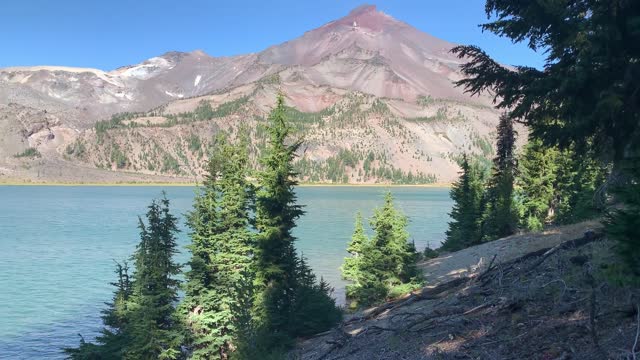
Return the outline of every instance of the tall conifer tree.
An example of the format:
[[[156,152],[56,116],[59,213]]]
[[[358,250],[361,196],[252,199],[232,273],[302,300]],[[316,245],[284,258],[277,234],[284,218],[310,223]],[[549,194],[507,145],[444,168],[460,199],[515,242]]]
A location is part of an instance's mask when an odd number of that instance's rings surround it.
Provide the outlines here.
[[[365,248],[368,244],[369,239],[365,233],[362,216],[359,211],[356,215],[354,230],[350,243],[348,244],[347,251],[351,256],[344,259],[344,263],[341,269],[343,278],[348,280],[352,280],[356,277],[359,270],[359,261],[361,260],[361,256]]]
[[[638,26],[640,19],[640,2],[627,0],[533,1],[487,0],[485,9],[491,22],[481,25],[483,29],[516,42],[525,42],[532,50],[543,50],[546,55],[544,67],[540,69],[522,66],[512,69],[502,66],[479,48],[474,46],[460,46],[451,50],[461,58],[470,59],[461,67],[465,77],[457,83],[474,95],[490,89],[498,108],[509,109],[511,118],[528,125],[532,134],[550,146],[557,145],[563,150],[573,145],[581,155],[591,147],[599,159],[608,159],[613,165],[600,194],[610,187],[635,187],[637,168],[640,164],[640,112],[638,108],[638,86],[640,75],[638,68],[640,33]],[[635,237],[637,229],[619,212],[613,212],[621,217],[614,236],[622,241]],[[631,204],[636,200],[623,190],[620,199]],[[623,224],[628,224],[626,236]]]
[[[579,156],[573,146],[560,151],[556,146],[548,147],[539,139],[531,138],[520,157],[519,166],[520,171],[517,178],[517,194],[521,215],[521,225],[528,230],[540,230],[545,223],[563,224],[577,222],[599,214],[595,193],[604,181],[608,170],[602,163],[594,158],[594,154],[588,151]]]
[[[480,242],[481,235],[482,200],[484,185],[484,179],[483,172],[476,162],[470,163],[467,155],[464,153],[460,163],[461,171],[458,181],[453,184],[450,191],[450,195],[454,203],[450,216],[452,220],[446,233],[446,238],[441,248],[446,251],[456,251]]]
[[[558,152],[556,163],[556,184],[555,217],[556,223],[564,224],[577,222],[595,216],[600,212],[599,206],[599,200],[596,195],[596,191],[605,181],[609,169],[596,159],[593,151],[585,150],[579,155],[575,146],[571,146]]]
[[[130,279],[127,265],[117,265],[118,282],[112,284],[116,287],[113,299],[108,308],[103,313],[104,329],[97,339],[97,344],[86,343],[83,339],[79,348],[64,350],[73,359],[109,360],[114,359],[177,359],[180,355],[181,333],[178,320],[175,316],[175,307],[179,282],[176,277],[180,272],[180,266],[172,259],[177,251],[176,237],[177,230],[177,219],[169,212],[169,200],[165,197],[160,200],[151,202],[146,215],[147,224],[139,217],[140,241],[132,258],[135,264],[135,269]]]
[[[299,140],[291,142],[292,128],[286,120],[286,109],[283,96],[279,94],[275,107],[269,115],[268,142],[265,156],[261,160],[263,170],[258,173],[259,188],[256,194],[257,260],[256,267],[257,298],[256,315],[260,322],[261,338],[268,346],[276,346],[288,343],[291,337],[310,331],[301,329],[299,324],[301,301],[306,298],[303,293],[314,292],[315,301],[324,302],[326,307],[336,308],[329,294],[329,289],[325,287],[308,288],[311,282],[306,274],[306,264],[297,254],[294,243],[296,239],[292,233],[298,218],[304,214],[302,207],[298,205],[294,187],[298,184],[293,166],[293,161],[301,144]],[[306,314],[306,316],[322,317],[326,314]],[[322,331],[323,327],[317,327],[315,331]]]
[[[547,148],[539,139],[531,138],[525,148],[519,162],[519,174],[517,179],[518,197],[520,199],[521,225],[528,230],[541,230],[544,225],[553,218],[553,210],[556,193],[557,165],[558,151],[554,148]]]
[[[144,359],[173,359],[179,356],[180,339],[178,335],[179,323],[174,313],[178,297],[179,280],[175,277],[180,273],[180,266],[173,260],[173,256],[178,252],[177,248],[176,235],[179,231],[177,227],[177,218],[169,212],[169,200],[165,197],[158,201],[154,200],[148,208],[146,225],[141,218],[139,224],[141,241],[138,245],[133,257],[135,268],[133,275],[131,302],[130,324],[132,335],[132,341],[126,352],[127,358]]]
[[[493,161],[492,175],[488,182],[485,202],[486,206],[482,227],[483,240],[492,240],[514,234],[517,228],[518,218],[514,201],[514,183],[517,167],[517,163],[515,153],[515,142],[516,136],[511,119],[507,114],[503,114],[500,119],[497,129],[497,154]]]
[[[286,109],[284,103],[284,98],[280,95],[274,108],[269,116],[268,134],[269,138],[265,156],[261,160],[263,170],[259,174],[259,188],[257,192],[256,213],[256,227],[259,232],[258,237],[257,280],[261,289],[259,303],[260,316],[265,332],[269,334],[273,342],[284,342],[289,335],[290,321],[293,308],[295,282],[296,260],[297,256],[294,245],[295,238],[292,233],[298,218],[304,214],[301,206],[296,203],[297,198],[294,189],[297,184],[292,163],[301,141],[289,142],[292,129],[286,121]]]
[[[192,243],[189,247],[192,253],[191,268],[186,277],[185,297],[181,306],[185,318],[192,351],[191,358],[198,359],[228,358],[239,341],[238,328],[242,310],[238,303],[243,301],[241,288],[252,281],[254,246],[254,237],[249,228],[250,219],[249,211],[252,201],[252,189],[247,179],[248,173],[248,158],[244,144],[232,145],[223,137],[218,137],[215,144],[216,149],[212,156],[208,167],[209,171],[203,188],[195,200],[194,209],[188,216],[188,224],[191,229]]]

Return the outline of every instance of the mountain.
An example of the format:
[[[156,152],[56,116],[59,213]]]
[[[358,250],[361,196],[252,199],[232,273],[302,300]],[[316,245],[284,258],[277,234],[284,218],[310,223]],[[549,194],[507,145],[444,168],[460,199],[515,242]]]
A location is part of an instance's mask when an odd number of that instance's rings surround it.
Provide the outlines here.
[[[27,106],[63,112],[69,119],[69,124],[79,128],[90,127],[96,120],[118,112],[146,110],[175,99],[200,95],[236,84],[240,77],[246,82],[256,81],[269,69],[252,69],[256,56],[252,55],[229,58],[213,58],[201,51],[194,51],[189,53],[171,52],[150,59],[136,65],[122,67],[110,72],[94,69],[58,67],[51,66],[19,67],[0,69],[0,103],[17,103]]]
[[[389,16],[376,10],[376,6],[363,6],[354,10],[347,16],[306,33],[300,38],[270,48],[259,54],[259,60],[263,62],[299,67],[303,77],[308,83],[328,85],[366,92],[380,97],[401,98],[409,101],[420,95],[428,94],[433,97],[455,99],[469,101],[468,96],[463,95],[461,90],[453,88],[451,81],[461,78],[457,72],[461,61],[448,52],[455,45],[435,38]]]
[[[355,9],[345,17],[328,23],[293,40],[270,47],[259,53],[228,57],[212,57],[199,50],[191,52],[169,52],[136,65],[122,67],[109,72],[93,69],[45,66],[0,68],[0,105],[0,133],[4,141],[0,143],[0,179],[43,181],[101,181],[105,179],[125,179],[192,181],[201,175],[211,137],[221,130],[235,137],[240,129],[248,131],[252,141],[251,157],[255,160],[264,146],[262,124],[278,92],[284,94],[295,126],[307,142],[297,164],[304,181],[366,183],[381,182],[414,183],[451,181],[457,174],[456,161],[463,152],[474,153],[480,160],[490,157],[493,151],[491,141],[498,116],[487,97],[471,98],[452,84],[462,76],[459,70],[462,61],[448,52],[455,45],[426,34],[366,4]]]

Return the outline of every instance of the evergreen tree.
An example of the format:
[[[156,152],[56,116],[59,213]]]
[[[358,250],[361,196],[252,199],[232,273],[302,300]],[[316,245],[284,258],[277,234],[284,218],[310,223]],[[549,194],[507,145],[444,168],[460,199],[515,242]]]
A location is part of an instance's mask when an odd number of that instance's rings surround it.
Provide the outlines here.
[[[341,318],[341,312],[336,306],[335,301],[331,296],[333,290],[323,278],[318,282],[315,275],[307,264],[303,255],[297,259],[295,276],[296,280],[295,298],[291,322],[292,326],[291,333],[297,336],[309,336],[327,330],[337,323]]]
[[[301,206],[296,203],[297,198],[294,189],[297,183],[293,162],[302,141],[294,141],[288,144],[292,129],[286,120],[286,109],[284,98],[280,94],[275,107],[269,115],[268,144],[261,162],[263,169],[258,175],[259,188],[256,194],[257,255],[256,274],[257,291],[256,314],[261,330],[260,338],[267,348],[287,344],[291,337],[304,333],[297,324],[301,320],[299,310],[304,292],[309,291],[322,292],[314,298],[326,301],[331,300],[327,288],[310,288],[309,279],[302,275],[305,271],[300,271],[301,261],[294,246],[295,238],[292,233],[298,218],[304,214]],[[321,317],[325,314],[306,314]]]
[[[546,56],[543,70],[521,66],[514,69],[504,68],[476,46],[460,46],[451,50],[460,57],[471,59],[461,67],[467,77],[456,83],[474,95],[487,89],[492,92],[498,108],[510,110],[509,117],[529,125],[534,137],[542,139],[548,145],[559,145],[563,149],[571,145],[576,146],[580,153],[588,146],[596,147],[597,153],[610,157],[614,163],[614,176],[623,170],[626,160],[637,156],[640,133],[640,114],[637,110],[637,86],[640,76],[636,60],[640,57],[640,47],[629,45],[640,43],[640,34],[637,30],[637,24],[640,19],[640,5],[637,1],[617,0],[604,1],[584,0],[560,2],[548,1],[526,1],[515,3],[509,0],[486,0],[486,14],[494,21],[481,25],[482,29],[518,42],[525,42],[534,50],[544,50]]]
[[[516,172],[515,141],[516,136],[511,119],[505,113],[500,119],[497,130],[497,154],[493,161],[492,175],[488,182],[485,202],[486,206],[482,227],[483,240],[491,240],[507,236],[516,233],[518,218],[514,202],[514,183]]]
[[[467,154],[464,154],[460,163],[461,169],[460,178],[451,186],[450,195],[454,203],[450,216],[452,220],[446,233],[446,238],[442,245],[442,250],[449,251],[456,251],[478,243],[481,241],[481,233],[480,229],[481,225],[483,188],[484,188],[483,172],[477,163],[470,164]]]
[[[466,77],[456,83],[474,95],[486,90],[491,91],[498,108],[509,109],[511,118],[528,125],[533,136],[541,139],[549,146],[557,145],[563,150],[572,146],[581,156],[590,147],[599,158],[609,160],[613,165],[602,190],[612,187],[633,187],[636,167],[640,165],[640,114],[638,110],[638,86],[640,75],[637,60],[640,56],[640,32],[637,27],[640,20],[640,2],[624,0],[584,0],[560,2],[554,1],[532,1],[486,0],[486,14],[494,21],[481,25],[483,29],[508,38],[515,42],[526,42],[532,50],[544,49],[546,56],[543,70],[527,67],[505,68],[476,46],[460,46],[451,50],[461,58],[471,59],[461,67]],[[634,199],[627,192],[618,192],[621,200],[633,205]],[[614,212],[612,216],[621,215],[618,231],[626,224],[631,225],[622,214]],[[628,228],[630,235],[636,230]]]
[[[180,344],[178,321],[174,315],[175,308],[178,298],[179,280],[175,278],[180,272],[180,266],[172,258],[177,252],[176,235],[179,231],[177,227],[177,218],[170,213],[168,199],[165,197],[158,201],[154,200],[148,208],[146,225],[141,218],[139,224],[141,241],[138,245],[133,257],[135,268],[133,275],[132,292],[130,301],[129,326],[131,330],[131,343],[126,349],[126,358],[139,359],[173,359],[178,357]]]
[[[260,289],[258,304],[259,315],[265,334],[269,334],[270,341],[280,344],[286,342],[289,336],[290,324],[293,308],[296,265],[295,239],[292,233],[296,220],[305,213],[301,206],[296,204],[297,198],[293,189],[297,184],[292,164],[295,154],[302,142],[296,141],[287,145],[292,128],[287,124],[285,117],[286,111],[283,97],[279,96],[275,107],[270,114],[268,131],[269,139],[265,156],[260,160],[264,170],[258,174],[260,188],[257,192],[256,213],[256,227],[259,232],[258,239],[257,279]]]
[[[618,251],[625,261],[625,265],[629,269],[629,273],[637,277],[640,276],[640,164],[634,164],[631,182],[630,186],[616,188],[618,195],[622,196],[626,201],[625,207],[612,210],[607,215],[605,223],[607,232],[611,237],[619,242]]]
[[[248,269],[239,274],[240,280],[235,283],[234,291],[236,296],[234,301],[231,306],[231,310],[234,314],[235,339],[233,344],[234,350],[231,354],[230,358],[235,359],[249,359],[266,358],[264,349],[258,347],[258,325],[253,317],[254,313],[255,286],[254,282],[255,278],[254,269]]]
[[[382,249],[385,256],[385,261],[383,264],[387,272],[394,275],[393,282],[400,283],[405,283],[411,281],[417,274],[416,264],[417,256],[414,245],[409,242],[409,235],[406,229],[408,222],[408,218],[394,207],[392,192],[387,191],[385,195],[383,207],[375,210],[371,224],[374,231],[374,235],[371,240],[373,246]]]
[[[558,151],[554,148],[548,148],[538,139],[532,138],[525,147],[522,155],[519,161],[519,174],[517,180],[517,191],[521,213],[521,226],[529,230],[536,231],[541,230],[544,225],[552,220],[554,209],[554,201],[556,197],[556,182],[558,167],[557,161],[558,155]]]
[[[532,138],[520,158],[520,172],[517,179],[518,189],[518,197],[521,214],[521,225],[530,230],[540,230],[545,223],[563,224],[577,222],[594,216],[599,213],[594,201],[596,191],[604,182],[608,169],[595,159],[593,153],[587,151],[579,156],[573,146],[560,151],[557,147],[548,147],[539,139]]]
[[[345,259],[343,267],[343,277],[352,282],[347,287],[347,297],[351,302],[352,307],[368,305],[379,301],[400,289],[409,291],[421,285],[420,277],[416,265],[418,256],[412,243],[408,243],[407,218],[394,207],[391,192],[386,193],[383,208],[376,209],[371,224],[375,235],[370,239],[366,239],[359,216],[356,221],[356,228],[350,245],[351,257]]]
[[[557,170],[555,206],[556,206],[556,222],[562,224],[572,223],[592,217],[598,214],[601,211],[598,209],[596,191],[604,182],[608,171],[607,167],[602,165],[601,162],[595,159],[595,155],[590,151],[585,151],[579,155],[573,146],[558,152],[556,168]]]
[[[127,333],[127,305],[132,292],[132,288],[128,270],[128,266],[125,261],[124,264],[116,264],[116,273],[118,276],[118,281],[110,284],[115,287],[113,298],[110,303],[106,303],[107,307],[102,313],[102,318],[104,327],[101,331],[101,335],[96,338],[96,344],[87,342],[81,337],[79,348],[68,348],[64,350],[69,359],[78,360],[109,360],[122,359],[124,356],[124,351],[131,342],[130,334]]]
[[[344,263],[341,268],[343,279],[353,280],[359,267],[360,256],[362,253],[369,240],[365,233],[362,216],[359,211],[356,216],[356,220],[353,234],[350,243],[348,244],[347,251],[351,256],[344,259]]]
[[[254,237],[249,228],[249,211],[252,201],[252,190],[247,180],[248,170],[248,156],[243,145],[230,145],[224,137],[219,137],[216,141],[216,152],[212,154],[204,187],[196,198],[194,204],[194,209],[188,216],[188,224],[191,229],[192,243],[189,248],[192,252],[191,269],[186,275],[185,297],[181,306],[182,313],[185,318],[192,352],[190,357],[197,359],[227,358],[238,342],[238,319],[242,310],[238,303],[245,300],[239,290],[247,282],[252,282],[251,273],[254,249]]]
[[[179,326],[174,314],[179,282],[175,277],[180,273],[180,266],[173,261],[173,257],[176,252],[177,219],[169,212],[169,200],[165,197],[158,201],[154,200],[148,208],[146,224],[139,218],[140,240],[133,257],[136,267],[130,279],[127,264],[117,266],[118,282],[111,284],[116,287],[113,300],[103,312],[103,320],[105,327],[97,340],[97,344],[89,344],[82,339],[79,349],[64,349],[71,359],[97,359],[101,360],[120,359],[174,359],[180,356],[179,346],[181,342]]]

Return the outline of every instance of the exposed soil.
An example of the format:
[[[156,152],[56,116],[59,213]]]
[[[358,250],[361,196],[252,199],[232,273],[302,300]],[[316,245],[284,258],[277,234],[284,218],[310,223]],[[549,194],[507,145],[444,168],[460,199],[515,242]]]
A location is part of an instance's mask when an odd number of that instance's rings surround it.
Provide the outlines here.
[[[599,231],[601,224],[595,220],[576,224],[550,228],[538,233],[529,233],[515,235],[448,254],[419,263],[418,267],[422,269],[427,282],[431,287],[456,278],[469,276],[478,271],[487,267],[495,254],[494,262],[501,263],[514,260],[526,254],[555,246],[560,243],[581,237],[588,229]]]
[[[422,266],[432,283],[427,287],[406,297],[351,316],[337,329],[300,342],[296,350],[289,355],[291,359],[582,359],[632,359],[640,347],[636,345],[639,326],[638,306],[640,291],[636,288],[617,285],[609,268],[619,260],[613,250],[613,243],[602,236],[595,221],[553,229],[544,233],[514,236],[425,262]],[[463,267],[465,259],[470,261]]]

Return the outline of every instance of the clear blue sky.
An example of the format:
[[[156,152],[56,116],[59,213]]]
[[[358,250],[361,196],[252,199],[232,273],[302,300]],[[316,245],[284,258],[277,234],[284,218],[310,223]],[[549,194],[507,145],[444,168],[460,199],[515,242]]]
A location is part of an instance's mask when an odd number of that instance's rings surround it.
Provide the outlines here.
[[[185,51],[200,49],[213,56],[233,55],[260,51],[269,46],[292,39],[327,22],[344,16],[352,9],[362,4],[362,0],[262,0],[183,0],[177,1],[155,0],[3,0],[0,13],[0,67],[27,65],[60,65],[96,68],[110,70],[125,65],[134,64],[172,50]],[[522,44],[514,45],[509,41],[481,31],[477,25],[486,21],[483,0],[381,0],[370,2],[386,13],[432,35],[455,43],[479,45],[503,64],[542,67],[543,55],[534,53]]]

